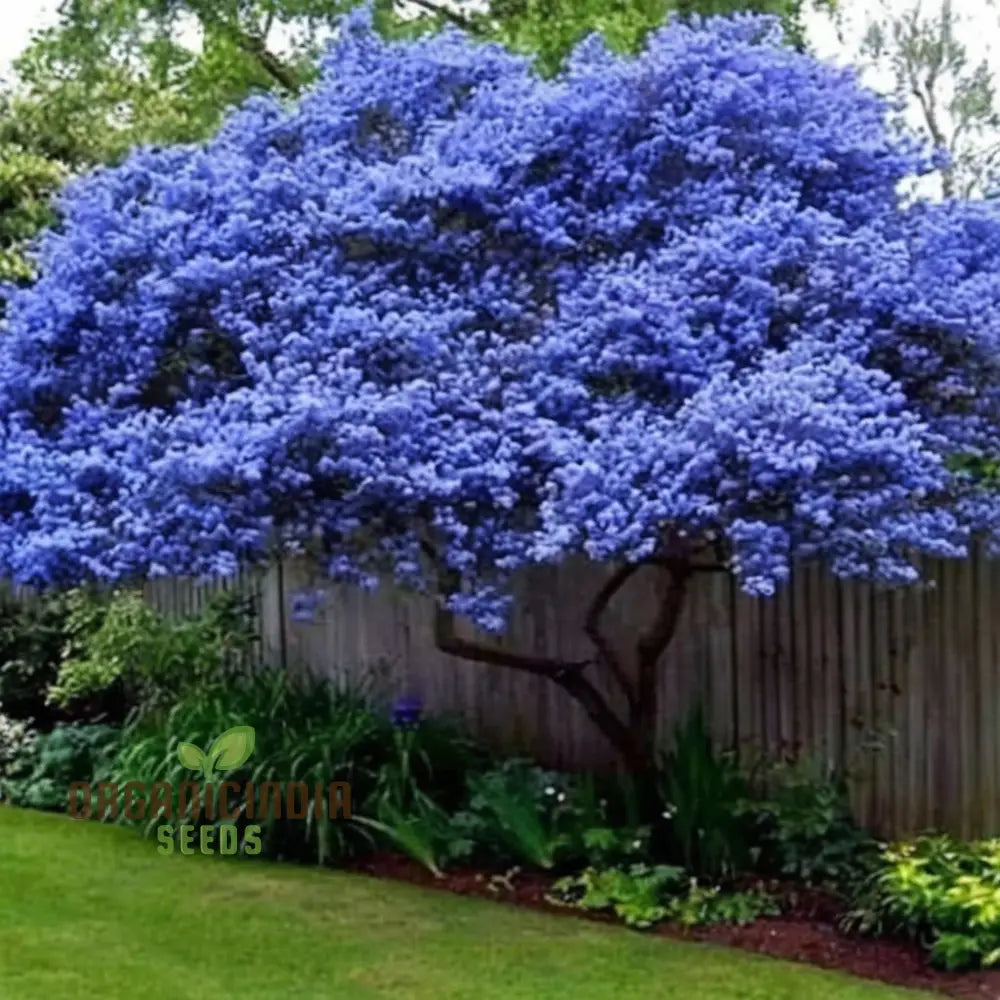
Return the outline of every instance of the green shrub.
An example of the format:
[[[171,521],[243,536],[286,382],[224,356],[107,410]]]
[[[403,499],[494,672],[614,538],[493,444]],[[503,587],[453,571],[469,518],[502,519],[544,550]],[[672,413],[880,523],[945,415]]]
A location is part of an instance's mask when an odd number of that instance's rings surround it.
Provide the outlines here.
[[[556,881],[550,898],[553,902],[585,909],[613,912],[629,926],[642,929],[666,920],[688,926],[718,923],[750,923],[762,916],[776,914],[779,908],[771,897],[759,891],[723,892],[718,886],[702,886],[681,868],[663,865],[652,866],[642,863],[607,869],[589,868],[581,873]]]
[[[403,814],[419,802],[425,808],[430,797],[438,807],[449,813],[462,808],[467,799],[467,781],[469,776],[485,769],[489,760],[479,745],[450,720],[423,717],[416,723],[405,725],[391,723],[384,756],[379,763],[373,790],[361,804],[362,810],[376,816],[386,807]]]
[[[737,891],[724,891],[718,886],[703,886],[692,880],[687,894],[676,899],[670,909],[670,919],[684,926],[695,926],[722,923],[744,925],[752,923],[761,917],[777,915],[781,912],[777,902],[771,895],[759,890]]]
[[[0,591],[0,704],[9,718],[32,720],[37,727],[48,728],[63,715],[46,701],[48,689],[55,680],[68,638],[67,626],[68,602],[66,593],[54,593],[31,597],[15,597],[11,590]]]
[[[66,597],[68,646],[48,698],[55,704],[63,707],[120,685],[133,702],[167,704],[188,691],[217,680],[246,665],[247,654],[255,638],[251,605],[245,598],[226,592],[214,595],[199,614],[177,620],[155,611],[138,591],[120,590],[106,596],[82,589],[70,592]]]
[[[390,844],[418,862],[437,877],[442,877],[447,866],[453,863],[469,860],[474,853],[476,846],[463,825],[425,795],[417,794],[405,811],[390,801],[381,802],[376,817],[365,816],[357,817],[357,822],[381,835]]]
[[[511,759],[486,768],[482,755],[465,755],[464,794],[454,797],[452,806],[442,807],[441,792],[435,788],[432,796],[424,790],[432,787],[426,780],[403,782],[404,791],[396,788],[403,770],[393,764],[380,770],[376,796],[367,804],[364,824],[384,835],[395,846],[439,876],[447,865],[459,862],[474,862],[496,868],[525,865],[548,870],[586,866],[607,867],[648,857],[650,827],[613,827],[608,801],[599,797],[595,782],[587,776],[570,775],[541,768],[526,760]],[[397,759],[408,760],[411,754],[402,752]]]
[[[806,759],[792,762],[784,761],[768,767],[764,783],[767,790],[761,797],[749,800],[744,808],[753,825],[751,850],[756,869],[765,873],[848,890],[869,869],[878,849],[875,839],[854,822],[845,779],[814,761]]]
[[[992,967],[1000,964],[1000,838],[964,843],[947,836],[926,836],[887,847],[882,853],[878,866],[845,922],[849,928],[869,933],[902,933],[921,943],[931,954],[932,962],[951,970],[972,966]]]
[[[28,761],[33,761],[34,745],[38,735],[27,720],[11,718],[4,713],[0,703],[0,800],[7,798],[6,787],[7,781],[19,772],[25,769]]]
[[[648,825],[621,827],[588,827],[582,831],[582,849],[588,866],[596,868],[607,868],[634,862],[649,857],[651,830]]]
[[[531,864],[541,868],[552,868],[571,843],[571,836],[564,824],[567,814],[566,804],[569,800],[569,782],[564,776],[542,770],[525,761],[509,760],[471,780],[467,825],[473,832],[475,840],[488,848],[494,856]]]
[[[487,760],[481,749],[458,728],[445,721],[423,718],[413,723],[392,725],[388,756],[377,766],[373,790],[360,805],[363,814],[357,821],[381,836],[382,840],[413,858],[438,877],[449,863],[471,859],[475,845],[463,823],[468,814],[451,815],[455,810],[463,807],[467,797],[466,784],[469,775],[483,769]]]
[[[610,910],[627,924],[640,929],[651,926],[668,918],[670,911],[670,900],[683,891],[687,878],[683,869],[664,865],[652,866],[640,863],[623,868],[588,868],[579,874],[561,879],[554,883],[551,897],[552,901],[589,910]]]
[[[181,697],[169,710],[146,708],[131,720],[122,733],[121,748],[112,770],[120,791],[128,780],[150,785],[156,781],[169,781],[174,791],[173,812],[178,808],[177,793],[181,784],[196,777],[179,760],[176,747],[184,741],[205,749],[221,733],[237,725],[253,726],[256,736],[254,752],[243,767],[226,775],[226,780],[236,781],[242,791],[229,805],[244,815],[247,804],[242,797],[248,781],[255,783],[255,806],[260,807],[259,790],[262,782],[351,782],[353,795],[362,784],[371,783],[380,743],[390,735],[359,694],[306,678],[294,679],[282,672],[271,670],[210,684]],[[343,820],[312,816],[312,808],[307,822],[274,817],[260,818],[264,856],[326,861],[350,852],[356,830]],[[162,819],[153,814],[142,821],[148,834],[154,831]],[[208,821],[192,817],[195,826]],[[120,822],[129,822],[119,808]]]
[[[598,796],[595,783],[585,776],[570,775],[537,767],[527,760],[509,759],[485,771],[469,775],[467,804],[455,814],[454,821],[466,839],[473,842],[478,859],[494,864],[526,864],[546,870],[586,861],[589,851],[597,855],[602,851],[601,836],[608,836],[606,805]],[[585,842],[589,836],[590,848]]]
[[[66,810],[70,786],[72,782],[101,780],[108,774],[111,760],[117,746],[119,732],[116,728],[103,724],[82,725],[58,724],[51,732],[39,734],[24,745],[8,765],[6,778],[0,777],[0,796],[15,805],[52,810]]]
[[[660,769],[660,794],[663,802],[669,855],[688,871],[700,877],[715,880],[731,876],[744,869],[749,861],[749,828],[745,814],[748,785],[733,756],[715,751],[701,708],[691,712],[675,729],[673,749],[663,758]]]

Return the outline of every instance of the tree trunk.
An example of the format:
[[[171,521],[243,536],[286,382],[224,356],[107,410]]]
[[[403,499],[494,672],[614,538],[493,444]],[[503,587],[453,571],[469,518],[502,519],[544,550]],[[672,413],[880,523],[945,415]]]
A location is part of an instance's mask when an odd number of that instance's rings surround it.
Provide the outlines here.
[[[635,647],[636,696],[632,717],[631,727],[642,747],[646,759],[655,762],[656,748],[656,732],[659,715],[658,679],[661,659],[674,637],[685,605],[692,568],[688,560],[671,560],[663,565],[668,578],[666,587],[661,596],[656,616],[648,631],[639,637]]]
[[[594,645],[597,658],[574,662],[503,650],[456,636],[454,617],[440,602],[435,617],[435,640],[440,651],[472,661],[508,667],[552,680],[577,702],[615,750],[628,770],[646,786],[654,781],[656,769],[656,732],[659,715],[658,694],[658,673],[661,657],[676,633],[685,602],[690,577],[696,569],[707,568],[695,565],[686,557],[657,558],[618,568],[597,594],[588,611],[584,628]],[[647,630],[639,636],[629,659],[630,671],[599,626],[603,612],[641,565],[652,565],[663,571],[666,582],[654,619]],[[585,674],[588,667],[602,667],[623,696],[628,709],[624,715],[618,713],[603,693]]]

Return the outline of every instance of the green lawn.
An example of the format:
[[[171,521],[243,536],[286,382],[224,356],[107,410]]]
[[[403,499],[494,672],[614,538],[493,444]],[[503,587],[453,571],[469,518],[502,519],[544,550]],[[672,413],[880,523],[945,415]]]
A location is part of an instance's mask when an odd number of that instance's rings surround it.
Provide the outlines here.
[[[689,944],[351,875],[247,860],[158,856],[153,843],[123,829],[0,807],[0,997],[18,1000],[109,998],[274,1000],[288,998],[475,1000],[667,1000],[696,997],[714,1000],[916,1000],[920,995],[728,950]]]

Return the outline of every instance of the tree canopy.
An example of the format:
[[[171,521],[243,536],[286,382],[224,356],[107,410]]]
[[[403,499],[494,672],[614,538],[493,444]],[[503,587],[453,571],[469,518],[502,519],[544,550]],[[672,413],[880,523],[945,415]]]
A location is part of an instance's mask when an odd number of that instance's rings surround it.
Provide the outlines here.
[[[931,165],[917,143],[886,128],[887,108],[853,76],[784,46],[777,20],[745,16],[657,30],[637,59],[619,57],[593,38],[575,50],[564,73],[547,80],[524,58],[451,29],[420,40],[389,42],[354,14],[325,58],[320,81],[292,107],[271,96],[252,99],[207,145],[136,151],[120,165],[69,185],[61,227],[43,238],[38,282],[12,294],[0,347],[0,569],[30,583],[226,572],[279,551],[310,552],[332,575],[371,582],[383,571],[440,597],[439,641],[455,652],[488,658],[447,631],[453,613],[502,629],[511,572],[578,553],[622,567],[587,613],[593,636],[602,609],[637,565],[659,565],[680,585],[705,559],[720,560],[750,593],[772,594],[798,558],[825,558],[835,573],[900,584],[915,580],[914,553],[960,557],[975,534],[997,535],[1000,501],[969,469],[999,454],[1000,223],[988,205],[900,205],[898,181]],[[608,733],[614,726],[575,666],[508,656],[510,664],[550,676],[578,696]],[[640,667],[654,665],[677,615],[671,598],[639,651]],[[641,684],[628,698],[639,715],[655,710]]]

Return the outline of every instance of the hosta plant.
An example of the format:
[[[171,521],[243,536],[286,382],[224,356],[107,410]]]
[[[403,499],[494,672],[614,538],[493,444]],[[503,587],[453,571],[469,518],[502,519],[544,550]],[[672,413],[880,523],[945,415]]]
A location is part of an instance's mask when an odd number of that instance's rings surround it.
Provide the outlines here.
[[[878,866],[845,922],[860,931],[902,933],[920,942],[929,952],[933,962],[948,969],[1000,966],[1000,839],[965,842],[946,836],[928,835],[887,847],[882,853]]]

